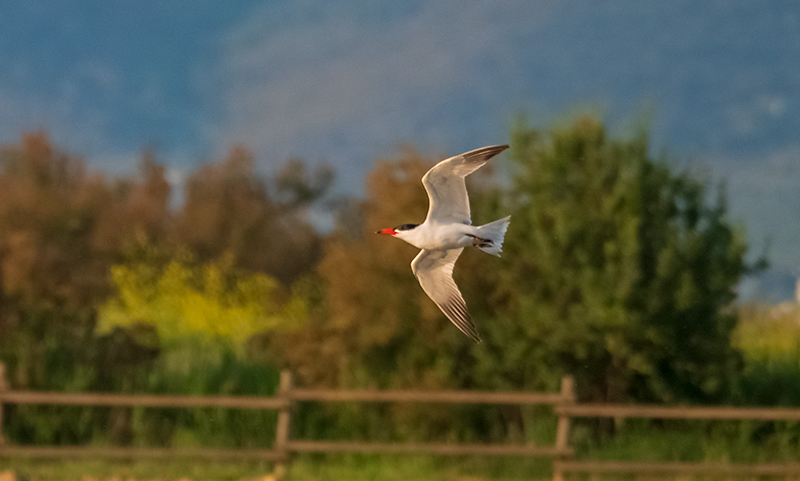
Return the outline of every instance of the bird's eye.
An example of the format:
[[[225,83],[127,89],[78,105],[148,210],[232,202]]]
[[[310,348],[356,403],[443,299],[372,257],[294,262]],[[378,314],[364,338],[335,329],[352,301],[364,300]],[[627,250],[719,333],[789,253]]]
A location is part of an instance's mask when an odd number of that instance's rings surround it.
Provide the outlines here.
[[[418,225],[416,224],[404,224],[395,228],[396,231],[401,231],[410,230],[416,227]]]

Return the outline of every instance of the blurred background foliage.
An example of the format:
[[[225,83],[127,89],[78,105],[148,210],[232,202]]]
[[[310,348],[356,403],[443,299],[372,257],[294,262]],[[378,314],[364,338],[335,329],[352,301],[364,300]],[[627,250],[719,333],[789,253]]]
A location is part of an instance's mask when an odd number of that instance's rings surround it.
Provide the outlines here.
[[[333,170],[328,165],[313,169],[294,158],[269,176],[256,169],[252,155],[242,146],[188,174],[178,203],[155,152],[144,151],[135,177],[112,178],[86,169],[81,159],[55,148],[43,133],[30,134],[0,152],[0,352],[13,389],[210,394],[273,394],[280,368],[291,368],[299,385],[349,388],[480,389],[557,390],[562,375],[575,375],[580,401],[800,405],[799,311],[792,302],[781,308],[736,304],[736,286],[756,265],[747,265],[743,228],[727,216],[724,190],[651,154],[645,129],[624,138],[612,138],[598,119],[583,118],[544,131],[520,123],[511,131],[511,151],[468,178],[475,224],[513,216],[501,260],[467,250],[454,271],[484,342],[478,347],[454,328],[419,287],[408,266],[417,251],[405,243],[374,235],[375,229],[423,220],[428,202],[419,178],[442,156],[426,156],[409,147],[376,162],[361,199],[332,195]],[[247,411],[5,406],[4,431],[14,443],[73,444],[267,446],[274,434],[274,414]],[[393,405],[303,405],[297,406],[296,436],[340,439],[552,442],[554,419],[539,408]],[[576,442],[586,450],[626,438],[615,426],[588,423],[576,430]],[[750,442],[770,435],[798,443],[793,430],[755,426],[737,438]],[[336,222],[325,232],[312,222],[311,210],[326,211]]]
[[[283,302],[275,297],[279,282],[264,273],[242,273],[231,269],[231,256],[224,256],[218,261],[212,261],[200,266],[192,265],[191,260],[173,260],[161,269],[151,264],[139,262],[129,265],[115,265],[111,267],[111,275],[116,294],[98,308],[98,333],[103,334],[115,328],[134,328],[139,323],[153,328],[161,345],[194,339],[208,346],[204,349],[239,350],[250,337],[280,327],[285,329],[297,326],[306,317],[305,298],[293,297]]]

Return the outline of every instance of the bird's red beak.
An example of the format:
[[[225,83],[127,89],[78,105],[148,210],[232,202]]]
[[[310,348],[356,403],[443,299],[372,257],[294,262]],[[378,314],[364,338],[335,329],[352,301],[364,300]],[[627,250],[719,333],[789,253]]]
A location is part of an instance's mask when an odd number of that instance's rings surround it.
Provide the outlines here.
[[[377,234],[396,235],[397,233],[394,229],[390,228],[385,228],[376,232]]]

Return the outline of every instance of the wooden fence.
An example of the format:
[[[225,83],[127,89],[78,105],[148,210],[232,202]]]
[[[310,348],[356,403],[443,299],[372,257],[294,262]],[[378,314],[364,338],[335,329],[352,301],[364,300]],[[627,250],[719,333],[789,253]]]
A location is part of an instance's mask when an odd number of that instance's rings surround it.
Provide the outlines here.
[[[774,408],[717,406],[713,407],[646,405],[608,404],[584,404],[556,405],[553,409],[559,417],[574,418],[613,418],[617,419],[634,418],[699,420],[749,420],[772,421],[800,421],[800,408]],[[560,480],[568,473],[613,474],[673,474],[678,475],[711,474],[718,477],[723,476],[791,475],[800,476],[800,463],[739,464],[712,462],[656,462],[576,460],[575,459],[554,459],[553,466],[554,479]]]
[[[329,402],[369,402],[469,404],[558,405],[575,403],[572,378],[563,378],[560,393],[461,391],[432,391],[398,390],[394,391],[307,389],[293,387],[291,372],[281,372],[278,392],[274,397],[151,395],[140,394],[70,393],[20,391],[9,390],[5,381],[3,364],[0,364],[0,457],[69,457],[150,458],[197,457],[227,459],[253,458],[275,461],[277,474],[282,474],[291,453],[315,452],[392,453],[455,455],[520,456],[563,458],[572,457],[573,451],[568,445],[569,416],[559,416],[556,441],[552,446],[509,444],[465,444],[393,443],[303,440],[290,438],[291,412],[294,403],[306,401]],[[151,407],[214,407],[244,409],[266,409],[278,411],[275,441],[271,449],[192,449],[73,446],[44,447],[40,446],[14,446],[4,442],[2,432],[2,404],[26,404]]]
[[[710,473],[729,475],[800,475],[800,463],[743,465],[726,463],[634,462],[575,460],[573,450],[569,445],[570,423],[572,418],[603,417],[615,418],[712,419],[779,421],[800,421],[800,409],[776,408],[697,407],[679,406],[592,404],[576,404],[573,381],[571,377],[563,377],[559,393],[397,390],[393,391],[306,389],[293,387],[291,372],[282,371],[277,395],[271,397],[223,396],[135,395],[92,393],[67,393],[16,391],[8,389],[4,373],[4,366],[0,363],[0,457],[65,457],[152,458],[197,457],[223,459],[261,459],[275,461],[278,478],[282,475],[292,453],[314,452],[393,453],[420,453],[448,455],[521,456],[552,458],[554,479],[560,481],[569,473],[695,474]],[[4,441],[2,430],[3,422],[3,404],[27,404],[150,407],[207,407],[278,410],[275,440],[271,449],[227,449],[205,448],[190,449],[76,446],[14,446]],[[306,401],[329,402],[364,402],[537,405],[551,405],[558,419],[555,444],[543,446],[527,444],[419,444],[340,441],[317,441],[290,438],[291,412],[295,403]]]

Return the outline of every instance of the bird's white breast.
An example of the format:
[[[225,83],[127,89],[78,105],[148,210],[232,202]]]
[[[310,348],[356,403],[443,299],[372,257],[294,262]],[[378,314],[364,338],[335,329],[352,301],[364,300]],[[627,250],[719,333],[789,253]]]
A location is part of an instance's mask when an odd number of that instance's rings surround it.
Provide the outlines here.
[[[473,239],[467,235],[471,234],[474,227],[469,225],[457,223],[442,224],[433,222],[426,222],[412,230],[397,235],[403,240],[420,249],[436,250],[441,249],[447,250],[464,247],[472,245]]]

